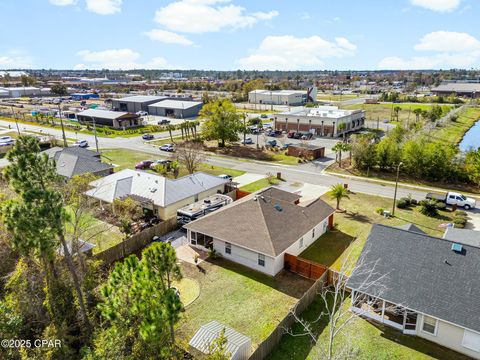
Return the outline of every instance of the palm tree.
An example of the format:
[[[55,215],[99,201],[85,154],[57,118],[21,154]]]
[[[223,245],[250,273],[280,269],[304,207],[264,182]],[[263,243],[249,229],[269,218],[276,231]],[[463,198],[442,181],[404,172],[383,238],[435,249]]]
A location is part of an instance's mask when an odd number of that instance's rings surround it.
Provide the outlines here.
[[[416,116],[416,121],[417,123],[419,119],[421,114],[422,114],[422,110],[421,108],[417,108],[413,110],[413,112]]]
[[[338,125],[337,130],[338,130],[342,131],[343,135],[343,139],[345,142],[345,134],[346,124],[344,123],[342,123]]]
[[[336,154],[337,159],[336,159],[339,164],[340,169],[342,166],[342,152],[351,150],[351,146],[347,143],[339,141],[335,145],[332,149]]]
[[[170,138],[172,143],[174,142],[172,132],[173,131],[177,128],[174,125],[168,124],[166,128],[169,133]]]
[[[401,109],[401,107],[397,106],[394,108],[394,112],[396,120],[399,121],[399,113]]]
[[[329,194],[331,198],[336,200],[336,211],[340,210],[340,202],[342,198],[349,198],[348,193],[348,191],[342,184],[338,183],[339,184],[332,185],[328,194]]]

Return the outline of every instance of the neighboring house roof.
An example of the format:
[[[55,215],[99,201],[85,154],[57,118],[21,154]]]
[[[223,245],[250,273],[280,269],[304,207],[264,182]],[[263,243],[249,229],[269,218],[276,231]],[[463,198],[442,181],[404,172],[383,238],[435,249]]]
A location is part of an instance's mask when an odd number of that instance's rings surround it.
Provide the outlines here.
[[[100,155],[96,152],[77,147],[65,148],[55,147],[44,151],[49,157],[55,161],[57,174],[71,179],[74,176],[89,173],[96,174],[114,168],[114,166],[110,164],[102,163],[99,157]]]
[[[163,100],[161,101],[148,106],[156,107],[174,109],[187,109],[203,104],[202,102],[191,101],[175,100]]]
[[[334,209],[322,200],[318,199],[305,207],[294,204],[290,201],[294,198],[281,190],[276,189],[271,192],[275,197],[267,196],[269,190],[250,195],[186,225],[187,229],[198,232],[274,257],[280,254],[297,241],[310,230],[333,213]],[[279,198],[291,197],[288,202]]]
[[[480,231],[478,231],[467,229],[463,229],[448,227],[444,233],[443,238],[449,240],[454,241],[458,243],[464,244],[480,248]]]
[[[116,199],[128,196],[134,196],[153,203],[158,206],[165,207],[187,198],[229,182],[230,181],[219,177],[200,172],[185,176],[181,178],[173,180],[149,172],[127,169],[121,171],[97,180],[89,184],[94,188],[86,192],[86,194],[93,197],[106,202],[111,203]]]
[[[402,225],[396,226],[394,227],[396,228],[404,230],[418,233],[423,234],[425,234],[425,232],[423,231],[415,225],[411,223],[407,223]]]
[[[209,354],[209,346],[214,340],[218,338],[222,330],[226,329],[224,334],[227,340],[226,347],[226,352],[230,354],[233,357],[238,350],[243,346],[251,347],[251,340],[246,336],[238,332],[233,329],[222,324],[217,321],[213,321],[201,326],[190,341],[189,345],[205,354]]]
[[[113,99],[113,101],[132,102],[137,103],[141,103],[153,101],[160,101],[164,99],[165,99],[169,98],[165,96],[153,96],[138,95],[134,96],[131,96],[125,97],[118,99]]]
[[[463,250],[460,254],[452,250],[453,241],[447,240],[383,225],[374,224],[355,269],[347,283],[348,287],[419,312],[432,316],[475,331],[480,331],[480,313],[478,309],[478,302],[480,298],[480,287],[477,282],[480,277],[480,248],[467,245],[463,245]]]
[[[451,83],[447,84],[442,84],[437,87],[433,88],[432,91],[437,92],[468,92],[466,93],[475,92],[480,92],[480,84],[478,83]]]
[[[119,118],[126,115],[130,115],[135,116],[135,114],[133,114],[126,112],[121,112],[105,110],[89,109],[77,113],[77,115],[84,116],[94,117],[98,118],[111,119],[111,120]]]
[[[274,198],[280,200],[292,203],[294,203],[302,197],[300,195],[293,192],[283,190],[277,187],[269,187],[264,190],[257,192],[257,196],[266,196]]]

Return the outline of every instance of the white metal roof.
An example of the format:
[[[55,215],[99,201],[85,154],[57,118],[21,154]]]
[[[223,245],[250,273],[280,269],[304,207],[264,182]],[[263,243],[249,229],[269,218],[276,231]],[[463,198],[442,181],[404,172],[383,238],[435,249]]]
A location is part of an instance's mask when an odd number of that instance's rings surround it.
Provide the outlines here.
[[[140,103],[152,101],[160,101],[164,99],[165,99],[169,98],[165,96],[159,96],[139,95],[135,95],[133,96],[129,96],[117,99],[113,99],[114,101],[118,101],[131,102]]]
[[[221,331],[225,328],[225,337],[227,338],[226,351],[233,357],[238,350],[243,346],[251,346],[251,339],[244,335],[216,321],[212,321],[202,326],[195,334],[190,341],[189,345],[197,349],[203,353],[208,354],[209,350],[209,345],[219,336]]]
[[[116,119],[122,116],[129,114],[128,112],[121,112],[105,110],[92,109],[88,109],[78,113],[77,115],[89,116],[93,117],[111,119]]]
[[[177,109],[186,109],[194,107],[202,104],[202,102],[192,101],[170,100],[163,100],[161,101],[148,106],[164,108]]]
[[[305,90],[272,90],[258,89],[250,92],[251,93],[262,94],[266,95],[279,96],[286,96],[298,94],[305,94],[308,92]]]
[[[89,184],[94,188],[86,192],[86,194],[100,200],[112,203],[114,199],[129,195],[134,195],[151,200],[155,205],[164,207],[194,195],[227,183],[229,180],[223,179],[219,177],[200,172],[189,175],[173,180],[149,172],[127,169],[123,170],[95,181]]]
[[[338,119],[339,118],[346,117],[355,113],[362,111],[363,110],[353,110],[339,109],[335,106],[321,106],[313,108],[301,107],[296,107],[289,111],[278,114],[281,115],[291,115],[306,116],[315,117],[330,118],[334,118]]]

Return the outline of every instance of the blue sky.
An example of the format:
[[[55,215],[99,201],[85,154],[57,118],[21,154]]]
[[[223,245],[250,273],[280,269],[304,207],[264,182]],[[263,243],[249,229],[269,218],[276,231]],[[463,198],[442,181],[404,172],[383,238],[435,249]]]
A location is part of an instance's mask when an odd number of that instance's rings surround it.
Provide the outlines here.
[[[478,68],[480,64],[480,27],[477,26],[480,4],[477,0],[301,0],[41,0],[1,0],[0,5],[0,19],[3,29],[0,33],[0,68],[96,69],[101,68],[122,69],[145,68],[170,69],[202,69],[225,70],[246,69],[315,70],[332,69],[345,70]]]

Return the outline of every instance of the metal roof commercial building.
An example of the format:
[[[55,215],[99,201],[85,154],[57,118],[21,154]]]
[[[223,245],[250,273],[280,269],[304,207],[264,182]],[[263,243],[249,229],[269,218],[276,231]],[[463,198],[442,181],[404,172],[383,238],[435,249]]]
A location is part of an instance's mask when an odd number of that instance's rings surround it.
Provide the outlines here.
[[[155,96],[137,95],[135,96],[130,96],[112,100],[112,107],[114,110],[135,113],[141,111],[148,112],[148,106],[168,98],[165,96]]]
[[[198,116],[203,104],[202,102],[193,101],[173,100],[163,100],[148,106],[148,112],[150,115],[165,116],[177,118],[190,118]]]
[[[283,131],[310,132],[322,136],[336,137],[342,134],[358,130],[362,128],[365,122],[365,110],[347,110],[339,109],[335,106],[321,106],[315,108],[299,107],[295,108],[290,111],[276,114],[274,118],[275,129]]]
[[[304,104],[308,102],[316,102],[317,90],[315,87],[313,87],[306,90],[266,90],[260,89],[249,92],[248,99],[249,103],[276,105],[299,106]]]
[[[132,127],[141,125],[139,115],[131,113],[125,112],[119,112],[113,111],[92,109],[88,109],[78,113],[77,116],[77,120],[81,123],[93,123],[95,120],[95,124],[100,125],[107,126],[119,129]]]
[[[448,96],[452,95],[463,96],[474,98],[480,98],[480,83],[471,83],[455,82],[450,83],[442,84],[435,88],[431,90],[435,95],[440,96]]]
[[[31,96],[40,95],[41,93],[41,89],[36,87],[3,87],[5,88],[0,88],[2,90],[8,91],[8,97],[16,98],[26,96]]]

